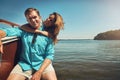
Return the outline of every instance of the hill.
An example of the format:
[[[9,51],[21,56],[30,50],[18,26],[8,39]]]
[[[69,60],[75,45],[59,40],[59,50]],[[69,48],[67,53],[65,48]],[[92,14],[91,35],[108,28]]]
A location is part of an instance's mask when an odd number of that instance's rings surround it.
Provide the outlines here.
[[[97,34],[94,38],[94,40],[120,40],[120,30],[112,30],[110,31],[109,31]]]

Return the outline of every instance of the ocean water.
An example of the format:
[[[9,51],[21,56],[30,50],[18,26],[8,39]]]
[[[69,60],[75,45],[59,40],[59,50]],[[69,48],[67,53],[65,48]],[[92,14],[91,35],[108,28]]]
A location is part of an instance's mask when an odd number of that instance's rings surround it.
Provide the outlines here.
[[[120,40],[92,40],[78,39],[74,40],[70,39],[72,40],[60,40],[55,46],[55,58],[53,64],[57,74],[58,80],[120,80]]]

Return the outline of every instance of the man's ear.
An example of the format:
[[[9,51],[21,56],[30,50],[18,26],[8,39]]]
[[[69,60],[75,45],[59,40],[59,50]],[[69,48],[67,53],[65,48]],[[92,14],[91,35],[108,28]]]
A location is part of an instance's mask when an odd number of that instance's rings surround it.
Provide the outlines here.
[[[26,20],[28,22],[29,22],[27,18]]]
[[[27,22],[29,22],[27,14],[25,17]]]

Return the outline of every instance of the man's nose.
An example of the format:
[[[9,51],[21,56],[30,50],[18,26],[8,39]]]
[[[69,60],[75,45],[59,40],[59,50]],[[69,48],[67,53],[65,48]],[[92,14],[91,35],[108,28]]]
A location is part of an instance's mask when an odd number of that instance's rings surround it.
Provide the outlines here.
[[[34,18],[30,20],[33,22],[36,20]]]

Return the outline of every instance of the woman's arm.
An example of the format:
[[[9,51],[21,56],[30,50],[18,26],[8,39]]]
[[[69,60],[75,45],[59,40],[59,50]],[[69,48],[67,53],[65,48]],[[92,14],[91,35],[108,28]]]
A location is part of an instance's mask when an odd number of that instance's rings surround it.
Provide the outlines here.
[[[46,31],[42,31],[37,29],[35,30],[26,25],[24,25],[19,28],[21,29],[28,32],[40,34],[44,35],[48,37],[51,37],[51,34],[50,33]]]
[[[44,35],[48,37],[51,37],[51,33],[47,32],[47,31],[35,30],[35,33]]]
[[[35,30],[31,28],[26,24],[24,25],[23,25],[19,28],[27,32],[29,32],[34,33],[35,31]]]

